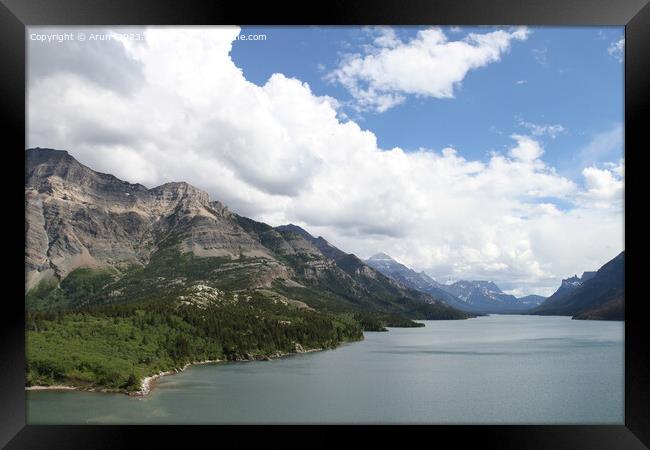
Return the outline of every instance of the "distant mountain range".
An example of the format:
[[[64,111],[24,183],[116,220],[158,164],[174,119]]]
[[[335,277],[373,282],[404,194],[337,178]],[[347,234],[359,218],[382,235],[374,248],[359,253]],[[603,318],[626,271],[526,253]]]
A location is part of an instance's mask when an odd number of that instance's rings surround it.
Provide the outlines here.
[[[454,307],[465,311],[477,313],[510,313],[521,312],[536,307],[544,301],[544,297],[532,295],[519,299],[514,296],[503,293],[495,283],[488,281],[471,281],[461,280],[449,285],[439,283],[423,272],[417,272],[398,262],[385,253],[379,253],[366,260],[368,264],[385,275],[404,285],[428,294]]]
[[[366,260],[366,263],[388,277],[408,287],[428,294],[435,298],[444,302],[451,306],[465,311],[469,311],[465,303],[449,292],[440,284],[423,272],[417,272],[399,263],[384,253],[379,253]]]
[[[266,297],[271,301],[282,300],[333,313],[350,312],[366,320],[368,315],[386,324],[408,323],[410,319],[463,319],[472,315],[453,308],[428,294],[392,280],[359,259],[333,246],[321,237],[315,237],[296,225],[273,227],[233,213],[222,203],[210,199],[207,193],[184,182],[173,182],[149,189],[142,185],[125,182],[111,175],[96,172],[81,164],[65,151],[49,149],[27,149],[26,154],[25,181],[26,199],[26,284],[28,308],[47,308],[53,306],[71,308],[96,304],[121,303],[160,297],[179,299],[192,298],[198,286],[229,292]],[[80,279],[80,269],[84,270],[83,283],[70,281]]]
[[[576,276],[563,280],[559,289],[541,305],[531,311],[531,314],[544,315],[569,315],[576,319],[624,320],[625,282],[625,260],[624,251],[604,265],[596,272],[585,272],[580,278]]]
[[[474,313],[519,313],[541,315],[569,315],[577,319],[624,320],[624,251],[597,271],[586,271],[579,277],[575,275],[562,281],[560,286],[552,296],[547,298],[539,295],[530,295],[518,298],[512,295],[506,294],[493,282],[460,280],[450,284],[440,284],[423,272],[418,272],[398,262],[385,253],[379,253],[366,260],[367,264],[389,277],[405,286],[424,292],[458,309]]]

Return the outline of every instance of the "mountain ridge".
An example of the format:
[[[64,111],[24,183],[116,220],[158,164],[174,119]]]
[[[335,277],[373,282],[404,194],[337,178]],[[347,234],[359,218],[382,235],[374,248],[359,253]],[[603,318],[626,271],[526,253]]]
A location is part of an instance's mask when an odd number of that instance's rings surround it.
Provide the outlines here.
[[[305,230],[294,225],[275,227],[233,213],[219,201],[212,201],[207,193],[185,182],[170,182],[151,188],[122,181],[112,175],[98,173],[80,163],[65,151],[49,149],[26,149],[26,288],[28,292],[46,279],[64,280],[78,269],[112,269],[115,280],[95,292],[85,302],[106,303],[182,291],[183,282],[178,274],[191,270],[205,272],[186,274],[203,279],[215,289],[248,289],[271,290],[279,295],[320,308],[419,318],[465,318],[470,317],[427,295],[395,283],[357,258],[335,247],[321,237],[315,238]],[[146,283],[148,290],[137,286]]]

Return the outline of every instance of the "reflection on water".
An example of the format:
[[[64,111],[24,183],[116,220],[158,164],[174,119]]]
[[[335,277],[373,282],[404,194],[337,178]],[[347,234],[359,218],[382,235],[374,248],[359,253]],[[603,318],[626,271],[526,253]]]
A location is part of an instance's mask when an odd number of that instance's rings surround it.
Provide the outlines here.
[[[624,324],[620,322],[574,321],[567,317],[490,316],[462,321],[425,321],[425,328],[392,329],[387,333],[366,333],[365,341],[344,345],[335,350],[304,354],[276,360],[194,366],[183,373],[159,379],[153,392],[146,398],[135,398],[124,395],[77,392],[28,391],[28,424],[135,423],[406,423],[623,423],[624,364],[623,359]]]

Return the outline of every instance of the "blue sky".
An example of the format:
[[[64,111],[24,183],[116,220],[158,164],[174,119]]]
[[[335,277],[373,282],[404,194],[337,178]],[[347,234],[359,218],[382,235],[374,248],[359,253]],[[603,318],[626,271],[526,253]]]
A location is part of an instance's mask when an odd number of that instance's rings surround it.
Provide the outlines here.
[[[377,137],[379,146],[386,150],[396,146],[410,152],[421,147],[438,150],[451,145],[465,158],[475,160],[488,160],[490,151],[505,151],[511,144],[510,134],[530,134],[530,130],[522,122],[539,125],[560,125],[565,129],[553,138],[547,135],[540,136],[545,151],[544,160],[566,176],[579,181],[584,166],[615,160],[623,155],[622,142],[612,143],[588,158],[579,158],[579,152],[606,133],[613,132],[624,122],[624,67],[619,57],[607,50],[625,35],[623,27],[533,27],[526,41],[513,43],[509,51],[502,56],[500,61],[469,72],[451,99],[411,97],[405,102],[382,113],[370,111],[358,112],[344,106],[343,110],[363,128],[371,130]],[[352,27],[244,27],[241,34],[266,34],[266,41],[234,41],[231,57],[247,79],[262,86],[274,72],[282,73],[308,83],[314,94],[331,96],[344,103],[351,100],[350,94],[339,84],[326,81],[325,75],[336,67],[344,54],[359,51],[363,45],[371,44],[373,38],[364,29]],[[470,32],[485,33],[496,29],[491,27],[442,27],[449,40],[460,40]],[[396,27],[396,32],[405,43],[413,38],[420,27]]]

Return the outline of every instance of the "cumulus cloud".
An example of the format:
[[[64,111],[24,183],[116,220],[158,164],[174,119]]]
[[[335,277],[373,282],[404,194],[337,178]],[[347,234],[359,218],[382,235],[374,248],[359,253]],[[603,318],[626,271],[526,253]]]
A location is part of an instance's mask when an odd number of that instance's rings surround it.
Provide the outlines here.
[[[126,94],[110,83],[98,83],[79,68],[74,71],[29,72],[28,145],[67,149],[82,162],[95,169],[150,186],[182,179],[203,189],[238,213],[276,225],[292,222],[363,258],[382,250],[418,270],[425,270],[438,279],[493,279],[506,289],[548,293],[567,275],[598,267],[622,249],[622,213],[618,199],[622,189],[623,163],[585,171],[583,184],[564,178],[543,161],[543,146],[531,135],[513,134],[510,148],[483,161],[466,160],[457,149],[421,149],[409,153],[400,148],[379,149],[376,136],[353,121],[341,121],[335,99],[315,95],[305,82],[274,73],[263,86],[248,81],[229,55],[238,27],[153,28],[145,30],[146,41],[139,46],[122,41],[121,56],[132,60],[143,80]],[[101,64],[110,64],[114,55],[107,54]],[[502,30],[502,41],[510,40]]]
[[[358,109],[382,112],[403,102],[407,95],[412,95],[437,98],[450,98],[454,96],[454,88],[463,81],[468,72],[500,60],[501,56],[509,50],[513,41],[526,39],[529,33],[528,29],[522,27],[511,30],[499,30],[484,34],[470,33],[461,40],[450,41],[440,28],[431,28],[419,31],[415,37],[406,43],[400,40],[392,28],[381,27],[374,41],[374,45],[365,47],[362,53],[348,54],[343,58],[338,67],[329,74],[327,79],[340,84],[346,88],[354,98]]]
[[[515,134],[511,137],[517,141],[518,145],[510,150],[509,154],[515,159],[526,162],[531,162],[536,160],[543,155],[543,150],[538,142],[529,137]]]
[[[623,182],[624,162],[623,160],[618,164],[607,164],[604,168],[600,169],[594,166],[583,169],[582,173],[584,177],[586,190],[580,194],[580,199],[588,203],[590,207],[603,208],[610,208],[615,205],[622,206],[623,198]]]

